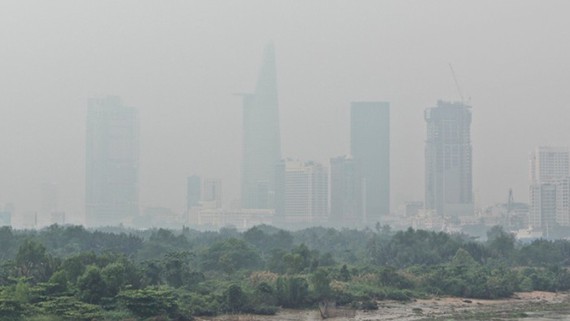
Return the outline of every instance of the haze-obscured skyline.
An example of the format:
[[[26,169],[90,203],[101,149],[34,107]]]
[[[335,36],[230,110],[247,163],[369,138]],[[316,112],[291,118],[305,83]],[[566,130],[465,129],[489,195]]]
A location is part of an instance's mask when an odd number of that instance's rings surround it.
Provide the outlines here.
[[[253,92],[264,45],[272,40],[276,49],[282,148],[284,156],[328,163],[329,158],[349,153],[349,110],[351,101],[378,100],[391,102],[391,181],[393,212],[404,200],[423,200],[425,123],[422,112],[440,99],[459,100],[448,64],[452,62],[464,95],[471,98],[473,117],[472,131],[475,199],[483,206],[505,200],[511,186],[518,201],[528,202],[528,153],[537,145],[570,145],[570,90],[570,63],[570,25],[567,14],[570,4],[563,1],[425,1],[419,2],[397,1],[120,1],[3,1],[0,5],[0,119],[4,120],[0,130],[0,203],[14,202],[18,212],[41,209],[41,184],[47,181],[59,183],[59,207],[76,221],[84,215],[85,120],[88,97],[118,94],[125,104],[140,110],[140,206],[165,206],[181,212],[185,206],[185,178],[192,174],[223,179],[225,202],[239,198],[241,151],[241,100],[232,93]]]

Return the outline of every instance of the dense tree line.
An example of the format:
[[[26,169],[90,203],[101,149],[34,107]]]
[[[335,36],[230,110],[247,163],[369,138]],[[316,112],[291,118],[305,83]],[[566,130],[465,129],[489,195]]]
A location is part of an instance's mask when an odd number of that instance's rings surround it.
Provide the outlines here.
[[[491,229],[485,242],[479,242],[467,236],[416,230],[392,231],[387,227],[361,230],[313,228],[292,232],[280,230],[269,226],[258,226],[241,233],[229,227],[216,232],[201,232],[184,228],[178,232],[161,229],[145,231],[128,230],[90,231],[78,226],[51,226],[40,231],[16,231],[6,227],[0,229],[0,320],[144,320],[160,316],[166,320],[191,320],[194,315],[213,315],[221,313],[245,313],[274,314],[279,307],[298,308],[314,306],[322,301],[331,301],[364,309],[375,309],[377,300],[389,299],[404,300],[435,295],[448,295],[475,298],[497,298],[511,296],[513,292],[537,290],[556,291],[570,289],[570,241],[539,240],[526,244],[517,243],[514,237],[498,227]]]

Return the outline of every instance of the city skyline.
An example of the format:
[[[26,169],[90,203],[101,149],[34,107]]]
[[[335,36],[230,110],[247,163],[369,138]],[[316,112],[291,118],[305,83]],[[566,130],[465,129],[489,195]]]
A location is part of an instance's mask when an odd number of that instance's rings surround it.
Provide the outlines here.
[[[563,11],[568,4],[521,1],[515,6],[486,1],[458,4],[446,1],[437,6],[429,2],[413,5],[403,2],[343,4],[318,2],[297,7],[254,1],[244,5],[238,1],[228,10],[216,3],[139,5],[129,1],[113,4],[104,1],[85,6],[63,1],[57,4],[32,6],[6,0],[0,18],[5,44],[0,56],[3,70],[0,117],[6,120],[0,140],[4,155],[0,160],[0,204],[13,203],[17,211],[13,221],[18,224],[18,216],[41,209],[41,182],[55,182],[58,186],[59,207],[68,214],[68,222],[82,223],[84,198],[85,99],[103,94],[116,94],[139,109],[141,122],[140,208],[161,206],[180,211],[186,209],[184,179],[193,173],[223,179],[225,205],[240,197],[241,101],[231,94],[254,89],[263,44],[272,39],[279,52],[277,63],[283,155],[327,164],[329,158],[349,151],[349,103],[355,100],[386,100],[392,104],[392,212],[406,200],[423,200],[423,146],[425,137],[422,110],[437,100],[461,100],[447,64],[453,64],[462,93],[474,103],[472,131],[474,151],[474,201],[480,208],[503,200],[512,186],[517,200],[528,200],[527,152],[538,145],[567,146],[569,114],[564,102],[569,100],[568,65],[561,63],[570,52],[565,33],[568,23]],[[127,15],[136,6],[139,15]],[[96,21],[93,16],[106,17]]]

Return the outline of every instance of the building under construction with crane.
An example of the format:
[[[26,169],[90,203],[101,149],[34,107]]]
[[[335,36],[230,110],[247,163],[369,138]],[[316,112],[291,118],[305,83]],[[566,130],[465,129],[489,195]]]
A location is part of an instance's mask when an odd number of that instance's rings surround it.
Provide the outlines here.
[[[443,217],[454,217],[472,215],[474,211],[473,198],[472,165],[472,148],[470,136],[471,119],[471,107],[463,102],[454,102],[438,101],[436,107],[426,109],[425,118],[427,125],[427,136],[425,150],[425,209],[430,210]]]

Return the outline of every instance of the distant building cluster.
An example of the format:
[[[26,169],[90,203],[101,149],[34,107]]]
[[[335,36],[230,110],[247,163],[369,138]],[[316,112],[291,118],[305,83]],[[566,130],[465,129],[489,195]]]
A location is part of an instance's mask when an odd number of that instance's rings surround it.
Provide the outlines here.
[[[241,172],[241,201],[230,206],[224,206],[221,180],[192,175],[186,179],[186,210],[182,215],[161,207],[138,209],[138,121],[136,109],[125,106],[116,96],[89,100],[87,138],[86,201],[87,225],[94,226],[123,224],[141,227],[186,225],[208,228],[217,228],[228,225],[245,228],[258,224],[272,224],[289,228],[298,228],[317,225],[353,228],[361,228],[387,224],[397,226],[411,225],[425,228],[440,229],[461,225],[479,223],[474,207],[472,170],[471,121],[471,107],[463,103],[439,101],[435,107],[427,108],[425,112],[427,131],[425,150],[425,202],[413,201],[406,203],[404,215],[392,215],[390,199],[390,103],[381,101],[354,101],[350,107],[350,151],[343,155],[330,158],[329,164],[289,158],[282,155],[275,50],[271,44],[265,50],[254,93],[241,94],[243,129]]]
[[[252,93],[240,94],[242,100],[243,132],[241,170],[241,197],[240,202],[224,203],[222,179],[193,175],[186,178],[186,206],[183,213],[159,206],[139,208],[139,116],[136,108],[125,105],[119,97],[112,96],[88,99],[86,124],[85,201],[86,224],[90,227],[121,225],[143,228],[191,226],[205,228],[232,226],[243,229],[260,224],[273,224],[281,227],[296,228],[319,225],[347,228],[377,228],[386,225],[448,231],[459,231],[476,234],[493,225],[499,225],[524,237],[548,237],[565,227],[570,231],[570,158],[568,148],[539,146],[530,155],[529,203],[515,202],[512,191],[508,192],[505,202],[483,209],[477,207],[473,186],[473,150],[471,136],[472,109],[467,102],[437,101],[436,105],[425,109],[424,118],[426,122],[424,200],[408,200],[396,210],[392,209],[390,188],[391,184],[391,164],[390,103],[382,101],[353,101],[350,106],[350,150],[343,155],[331,157],[328,164],[282,156],[275,49],[270,44],[265,50],[255,89]],[[47,182],[42,185],[42,204],[40,212],[21,213],[22,226],[32,228],[49,224],[67,224],[66,213],[59,209],[57,183]],[[0,206],[0,227],[13,225],[14,205]]]

